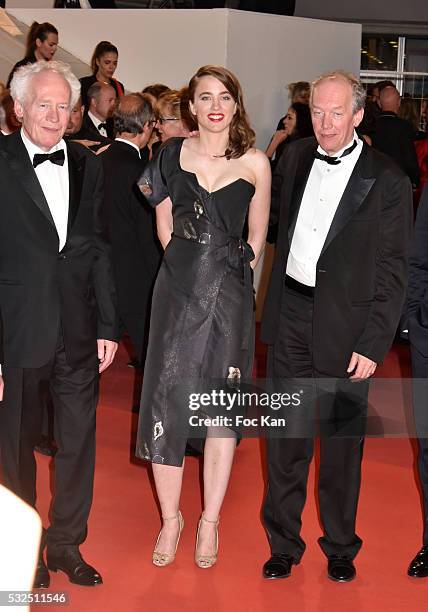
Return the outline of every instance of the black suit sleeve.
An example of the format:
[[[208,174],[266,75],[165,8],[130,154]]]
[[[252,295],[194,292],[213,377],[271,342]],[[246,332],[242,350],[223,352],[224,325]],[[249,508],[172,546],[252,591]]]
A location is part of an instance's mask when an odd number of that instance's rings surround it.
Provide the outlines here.
[[[103,205],[103,177],[102,166],[99,159],[95,157],[87,159],[87,162],[91,161],[96,167],[97,171],[93,196],[94,204],[94,238],[95,259],[93,269],[93,276],[98,315],[97,338],[102,339],[117,341],[119,337],[116,304],[116,296],[111,257],[111,246],[108,238],[106,217]]]
[[[428,184],[423,192],[418,208],[413,239],[410,251],[409,264],[408,306],[408,315],[411,316],[416,314],[418,310],[424,303],[428,310],[428,209]]]
[[[415,346],[422,355],[428,356],[428,184],[424,190],[418,208],[413,239],[410,251],[409,264],[408,309],[408,325],[410,342]]]
[[[355,347],[354,351],[367,357],[378,363],[382,362],[388,350],[397,328],[405,299],[407,282],[408,247],[412,226],[412,191],[410,183],[407,177],[393,173],[389,170],[391,174],[385,182],[383,197],[383,204],[380,211],[380,228],[379,232],[375,276],[375,293],[369,317],[366,326]]]
[[[413,186],[417,187],[419,183],[420,176],[420,172],[417,157],[416,150],[414,145],[413,136],[413,132],[412,128],[410,124],[405,125],[405,136],[403,139],[403,143],[407,145],[403,147],[403,162],[405,170],[411,181]]]
[[[137,182],[137,185],[149,204],[154,207],[166,199],[169,195],[165,174],[167,159],[166,160],[168,149],[175,144],[169,141],[159,149],[159,151],[154,159],[146,165],[143,172]]]

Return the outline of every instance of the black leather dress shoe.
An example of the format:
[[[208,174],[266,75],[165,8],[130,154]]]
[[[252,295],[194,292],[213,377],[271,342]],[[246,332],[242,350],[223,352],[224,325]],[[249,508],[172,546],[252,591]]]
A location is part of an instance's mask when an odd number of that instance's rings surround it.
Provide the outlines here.
[[[428,546],[424,546],[417,554],[411,562],[408,569],[408,575],[412,577],[419,578],[423,578],[428,577]]]
[[[295,562],[293,558],[286,554],[273,554],[269,560],[264,564],[263,569],[263,577],[267,579],[279,579],[289,577],[291,574],[291,570],[292,566]]]
[[[328,559],[328,576],[331,580],[339,582],[348,582],[354,579],[356,575],[356,570],[352,560],[346,557],[333,556]]]
[[[48,551],[47,554],[47,563],[49,570],[56,572],[59,570],[65,573],[71,582],[83,586],[94,586],[102,584],[102,579],[100,574],[91,566],[84,561],[79,551],[74,549],[59,555],[53,554]]]
[[[49,588],[50,584],[50,576],[46,565],[43,558],[43,554],[40,554],[37,565],[36,570],[34,581],[33,588],[38,589],[44,588],[45,589]]]

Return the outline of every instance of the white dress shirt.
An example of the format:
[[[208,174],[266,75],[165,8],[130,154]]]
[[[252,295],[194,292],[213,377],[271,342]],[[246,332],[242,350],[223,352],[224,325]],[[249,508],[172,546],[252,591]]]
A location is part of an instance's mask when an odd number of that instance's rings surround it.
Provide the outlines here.
[[[134,143],[128,140],[122,138],[116,137],[115,140],[116,141],[125,143],[131,146],[136,149],[141,160],[141,155],[139,147]]]
[[[94,116],[89,110],[88,113],[88,117],[90,118],[94,125],[97,130],[102,136],[107,137],[107,132],[105,128],[104,126],[100,129],[97,127],[101,124],[106,122],[104,121],[103,121]]]
[[[357,145],[351,153],[341,159],[340,163],[333,166],[322,160],[315,159],[307,181],[296,223],[286,267],[286,274],[305,285],[314,287],[316,283],[316,275],[317,263],[338,206],[348,182],[363,148],[363,143],[354,131],[353,139],[333,157],[339,157],[356,139]],[[321,154],[327,154],[319,145],[318,150]]]
[[[63,149],[65,157],[64,165],[58,165],[53,163],[48,160],[38,165],[35,169],[36,174],[50,210],[59,238],[59,251],[61,251],[65,244],[67,236],[67,229],[69,205],[69,182],[67,148],[63,139],[58,144],[53,147],[48,153]],[[30,158],[32,164],[35,153],[47,153],[32,143],[26,135],[23,129],[21,129],[21,136]]]

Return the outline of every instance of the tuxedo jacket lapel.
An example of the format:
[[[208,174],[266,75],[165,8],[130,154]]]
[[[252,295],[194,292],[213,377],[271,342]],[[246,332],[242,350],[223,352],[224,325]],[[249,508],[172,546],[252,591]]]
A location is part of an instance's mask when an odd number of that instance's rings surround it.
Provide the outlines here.
[[[84,174],[85,158],[83,157],[79,157],[75,149],[67,143],[68,164],[69,182],[69,207],[67,229],[67,239],[74,223],[80,203],[82,192]]]
[[[288,233],[289,245],[291,245],[292,238],[297,220],[298,214],[306,186],[313,163],[314,159],[314,155],[317,145],[314,139],[314,145],[307,150],[306,149],[302,155],[302,159],[298,163],[291,198],[289,213],[289,218]]]
[[[19,183],[27,193],[56,232],[56,227],[47,202],[30,159],[26,148],[23,142],[19,130],[12,135],[5,138],[6,144],[4,152],[8,160],[9,164]]]
[[[368,146],[364,144],[363,149],[351,175],[338,206],[324,244],[320,255],[322,255],[331,242],[356,212],[366,198],[376,179],[372,176],[371,165],[371,152]]]

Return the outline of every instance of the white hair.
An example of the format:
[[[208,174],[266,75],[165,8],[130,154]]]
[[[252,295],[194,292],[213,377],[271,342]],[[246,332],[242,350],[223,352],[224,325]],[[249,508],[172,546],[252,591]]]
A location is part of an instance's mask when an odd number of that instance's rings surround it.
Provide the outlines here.
[[[72,71],[69,65],[63,62],[54,60],[52,61],[39,61],[25,65],[16,70],[12,79],[10,86],[10,92],[13,99],[18,101],[21,105],[24,104],[33,77],[44,72],[52,72],[61,76],[68,84],[70,88],[70,107],[73,108],[79,99],[81,87],[79,81]]]

